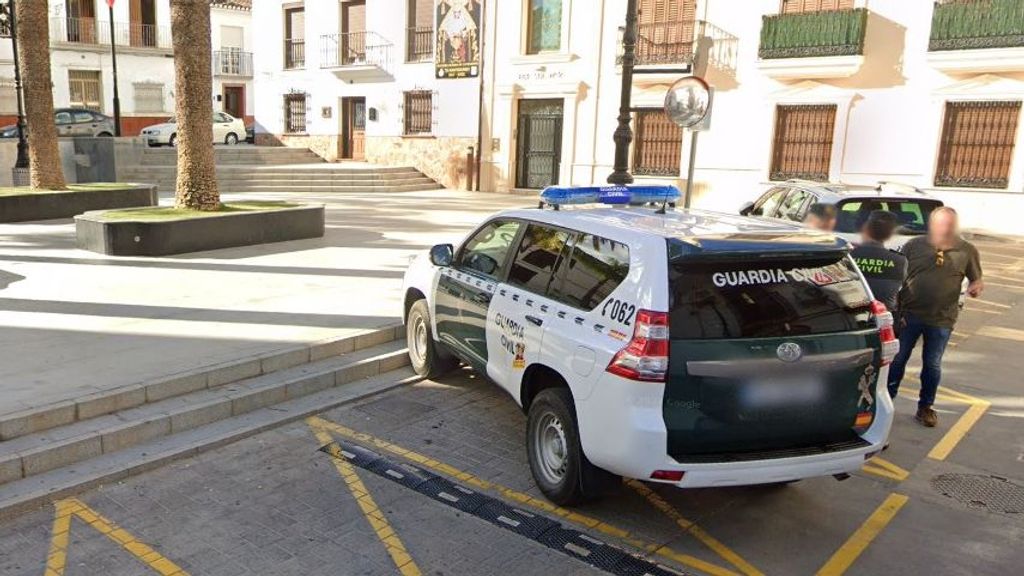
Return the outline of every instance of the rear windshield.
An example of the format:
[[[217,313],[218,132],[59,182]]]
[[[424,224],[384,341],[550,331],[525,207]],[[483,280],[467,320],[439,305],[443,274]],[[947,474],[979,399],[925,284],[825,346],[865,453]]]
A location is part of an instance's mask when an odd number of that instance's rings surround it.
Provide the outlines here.
[[[852,233],[858,233],[871,212],[875,210],[886,210],[895,214],[899,223],[896,233],[904,235],[924,234],[927,230],[927,224],[930,213],[943,204],[937,200],[911,199],[887,200],[883,199],[873,200],[853,200],[842,202],[837,205],[838,211],[835,231],[839,232]]]
[[[670,300],[670,331],[672,339],[715,339],[781,337],[839,332],[869,328],[869,298],[853,262],[846,255],[825,258],[745,262],[688,262],[683,259],[670,261],[669,272]]]

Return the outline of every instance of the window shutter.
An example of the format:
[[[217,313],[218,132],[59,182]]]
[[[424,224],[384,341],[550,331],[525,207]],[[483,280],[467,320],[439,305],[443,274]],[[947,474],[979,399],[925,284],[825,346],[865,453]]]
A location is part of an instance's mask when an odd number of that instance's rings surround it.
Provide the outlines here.
[[[636,138],[634,142],[633,173],[645,175],[678,176],[680,172],[680,164],[682,145],[682,129],[668,118],[662,110],[658,109],[649,109],[636,112]]]
[[[786,105],[777,107],[770,180],[785,180],[795,178],[825,181],[829,179],[834,127],[837,105]]]
[[[973,102],[947,102],[934,184],[940,186],[1007,188],[1017,127],[1021,105],[1020,101],[977,101]]]
[[[854,8],[854,0],[782,0],[781,12],[785,14],[798,13],[828,11],[845,10],[850,10]]]

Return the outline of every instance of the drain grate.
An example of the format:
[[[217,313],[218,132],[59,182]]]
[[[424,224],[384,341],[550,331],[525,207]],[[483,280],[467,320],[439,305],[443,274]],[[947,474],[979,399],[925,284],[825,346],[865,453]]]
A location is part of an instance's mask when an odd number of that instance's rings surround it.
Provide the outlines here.
[[[950,498],[973,507],[983,508],[993,512],[1004,514],[1024,514],[1024,487],[999,476],[949,473],[934,477],[931,481],[932,488]]]

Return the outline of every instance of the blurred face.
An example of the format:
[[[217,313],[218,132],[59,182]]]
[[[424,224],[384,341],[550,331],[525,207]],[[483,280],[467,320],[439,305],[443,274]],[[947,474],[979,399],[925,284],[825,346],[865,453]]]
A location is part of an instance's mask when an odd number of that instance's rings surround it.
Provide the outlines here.
[[[933,246],[940,247],[950,247],[954,245],[959,234],[957,215],[944,211],[939,211],[932,214],[929,223],[929,229],[928,233],[930,242]]]

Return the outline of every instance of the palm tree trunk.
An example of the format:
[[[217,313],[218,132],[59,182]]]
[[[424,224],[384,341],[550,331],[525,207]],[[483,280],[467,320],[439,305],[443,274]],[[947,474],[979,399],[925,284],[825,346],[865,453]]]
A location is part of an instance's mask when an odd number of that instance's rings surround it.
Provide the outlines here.
[[[175,109],[177,124],[177,182],[175,203],[177,207],[201,210],[217,210],[220,206],[212,143],[212,106],[210,0],[171,0],[172,41],[175,65]]]
[[[15,17],[18,39],[18,54],[20,62],[25,109],[26,124],[29,129],[27,137],[30,166],[31,187],[35,188],[57,190],[67,189],[63,174],[58,144],[58,136],[54,118],[48,27],[48,3],[22,0],[16,3]]]

